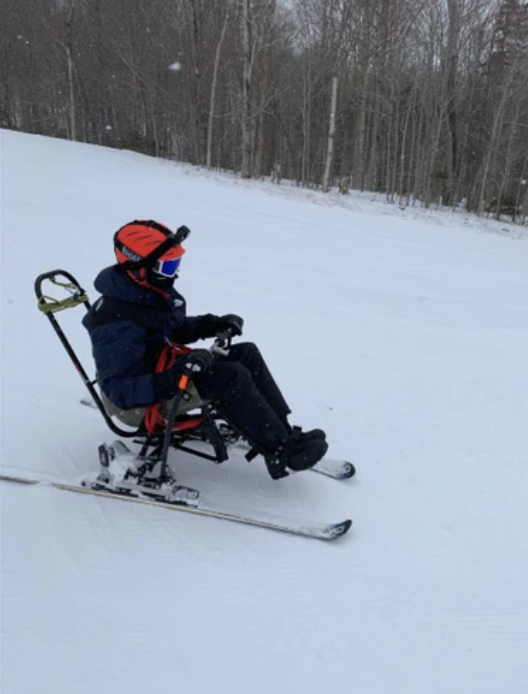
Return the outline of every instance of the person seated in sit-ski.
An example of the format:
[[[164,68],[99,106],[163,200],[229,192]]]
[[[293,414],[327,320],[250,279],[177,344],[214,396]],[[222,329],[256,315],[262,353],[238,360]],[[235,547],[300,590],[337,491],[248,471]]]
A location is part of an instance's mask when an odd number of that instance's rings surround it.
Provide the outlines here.
[[[243,319],[235,314],[187,316],[185,298],[174,289],[184,250],[181,244],[190,232],[184,225],[174,233],[167,227],[152,220],[135,220],[121,227],[114,235],[114,249],[117,263],[100,271],[93,285],[101,295],[82,321],[90,334],[99,383],[104,395],[115,407],[125,410],[167,402],[175,396],[184,365],[191,361],[194,367],[192,382],[202,400],[212,402],[239,430],[269,453],[266,457],[268,470],[275,480],[288,475],[288,471],[310,470],[324,456],[328,448],[324,431],[317,429],[305,432],[287,422],[290,409],[256,345],[250,342],[231,344],[227,355],[214,354],[206,349],[194,349],[186,356],[177,357],[171,368],[157,374],[156,368],[161,353],[167,342],[188,345],[228,330],[235,336],[242,336]]]

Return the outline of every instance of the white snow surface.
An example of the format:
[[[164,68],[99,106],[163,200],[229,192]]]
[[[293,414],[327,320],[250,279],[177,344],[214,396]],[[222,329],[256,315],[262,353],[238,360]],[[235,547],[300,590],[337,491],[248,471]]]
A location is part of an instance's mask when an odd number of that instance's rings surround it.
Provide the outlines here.
[[[39,273],[58,268],[71,271],[95,298],[92,281],[100,269],[113,263],[112,237],[115,230],[134,218],[153,218],[174,228],[185,223],[192,229],[177,288],[187,297],[189,314],[235,312],[245,317],[245,339],[258,343],[293,409],[292,423],[326,428],[334,457],[354,460],[358,477],[342,483],[305,472],[274,483],[258,459],[248,464],[239,451],[223,466],[172,453],[180,483],[201,489],[204,501],[229,510],[307,521],[354,519],[353,530],[335,545],[139,505],[1,482],[1,683],[4,694],[140,694],[150,692],[289,694],[395,694],[515,694],[528,691],[528,244],[520,229],[455,213],[399,209],[375,195],[355,193],[347,198],[240,179],[122,151],[2,131],[1,347],[2,351],[2,471],[46,479],[76,479],[97,469],[97,445],[114,439],[97,411],[78,404],[85,388],[45,317],[38,311],[32,283]],[[94,371],[81,307],[57,315],[85,364]]]

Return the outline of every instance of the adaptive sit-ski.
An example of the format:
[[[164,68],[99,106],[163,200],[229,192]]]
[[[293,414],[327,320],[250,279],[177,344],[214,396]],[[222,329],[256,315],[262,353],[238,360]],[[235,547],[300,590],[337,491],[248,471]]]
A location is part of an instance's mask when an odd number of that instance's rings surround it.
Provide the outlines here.
[[[55,270],[40,275],[34,283],[39,309],[46,315],[88,390],[92,399],[112,432],[121,438],[130,439],[141,447],[137,456],[121,441],[99,445],[100,472],[96,475],[86,476],[80,485],[50,483],[58,488],[128,499],[134,501],[174,507],[183,510],[321,539],[333,539],[347,533],[352,521],[306,526],[297,524],[277,523],[270,519],[249,518],[221,512],[199,505],[199,491],[178,484],[168,460],[169,449],[174,448],[220,464],[228,459],[228,448],[234,446],[244,448],[248,462],[258,455],[265,456],[269,453],[237,429],[213,403],[200,401],[192,387],[193,365],[191,360],[185,364],[169,412],[163,412],[158,404],[145,408],[138,426],[130,427],[129,411],[122,412],[113,407],[98,386],[97,376],[90,378],[61,327],[55,313],[82,305],[88,312],[91,306],[86,292],[72,274],[63,270]],[[351,463],[324,459],[313,471],[338,479],[353,477],[355,470]],[[191,350],[185,346],[169,345],[160,358],[159,368],[164,369],[177,357],[185,357]],[[210,351],[224,353],[231,345],[231,334],[225,332],[216,336]],[[61,288],[69,294],[60,301],[44,293],[43,286],[46,281]],[[4,476],[12,481],[35,483],[40,481]],[[204,450],[197,442],[208,443],[210,450]]]

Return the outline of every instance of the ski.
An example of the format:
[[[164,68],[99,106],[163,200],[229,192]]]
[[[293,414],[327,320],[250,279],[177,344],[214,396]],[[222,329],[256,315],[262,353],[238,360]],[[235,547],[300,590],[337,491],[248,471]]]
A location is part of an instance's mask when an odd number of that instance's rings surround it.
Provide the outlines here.
[[[344,536],[349,530],[352,524],[350,519],[335,523],[312,524],[292,523],[284,521],[277,521],[271,518],[247,516],[226,512],[210,507],[200,505],[194,506],[180,501],[166,502],[139,496],[102,489],[96,489],[86,486],[61,482],[37,480],[23,477],[0,474],[0,480],[22,484],[48,487],[61,490],[132,502],[219,519],[304,537],[328,541],[337,539]]]

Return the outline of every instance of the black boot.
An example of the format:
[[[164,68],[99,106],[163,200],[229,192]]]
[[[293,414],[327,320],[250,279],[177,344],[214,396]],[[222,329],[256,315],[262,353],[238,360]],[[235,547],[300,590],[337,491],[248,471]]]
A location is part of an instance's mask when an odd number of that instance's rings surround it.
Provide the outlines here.
[[[314,429],[304,432],[302,431],[301,427],[295,426],[291,427],[291,432],[299,432],[299,436],[301,441],[326,440],[326,434],[323,430],[319,429]]]
[[[289,440],[280,453],[279,458],[280,463],[285,467],[293,471],[300,471],[309,469],[315,466],[325,455],[328,449],[328,445],[325,440],[319,437],[309,439],[305,438],[299,428],[295,428],[292,432]]]

